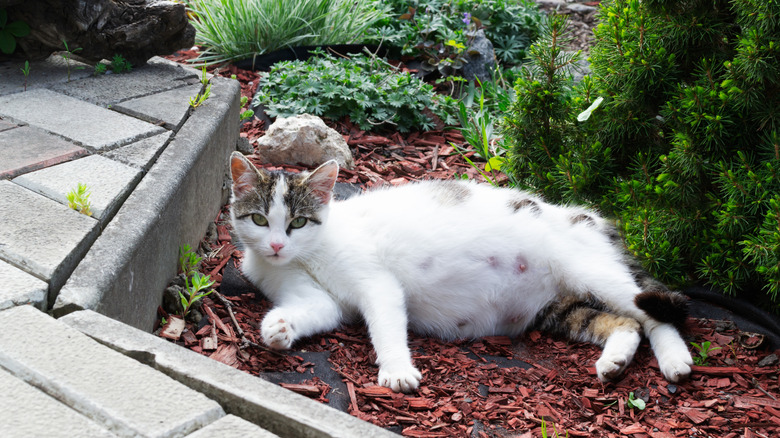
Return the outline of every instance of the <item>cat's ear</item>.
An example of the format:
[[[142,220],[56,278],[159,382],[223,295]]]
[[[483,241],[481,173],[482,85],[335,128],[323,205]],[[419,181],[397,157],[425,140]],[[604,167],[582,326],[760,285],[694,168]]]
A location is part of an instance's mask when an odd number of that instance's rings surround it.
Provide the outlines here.
[[[322,203],[324,205],[331,201],[332,193],[339,171],[338,163],[334,160],[331,160],[317,167],[307,178],[307,182],[313,193]]]
[[[260,175],[253,164],[241,153],[235,150],[231,155],[231,159],[230,163],[231,169],[231,175],[233,183],[233,191],[234,195],[239,197],[245,194],[256,186]]]

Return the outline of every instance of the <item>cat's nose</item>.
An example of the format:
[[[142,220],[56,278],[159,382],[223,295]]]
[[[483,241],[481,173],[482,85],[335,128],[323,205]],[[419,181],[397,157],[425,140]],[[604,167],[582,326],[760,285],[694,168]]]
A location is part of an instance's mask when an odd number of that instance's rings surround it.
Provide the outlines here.
[[[272,248],[275,253],[279,253],[279,252],[283,247],[284,249],[284,244],[280,243],[270,243],[271,248]]]

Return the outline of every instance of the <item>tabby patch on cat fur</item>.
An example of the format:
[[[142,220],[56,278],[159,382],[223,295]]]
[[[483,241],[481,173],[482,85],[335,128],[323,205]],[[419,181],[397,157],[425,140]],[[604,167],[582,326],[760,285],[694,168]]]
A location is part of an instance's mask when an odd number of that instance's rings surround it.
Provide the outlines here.
[[[614,227],[596,213],[585,208],[552,205],[531,194],[517,190],[461,181],[427,181],[371,191],[340,202],[331,198],[339,168],[333,160],[312,171],[298,174],[258,169],[237,151],[231,156],[232,192],[231,219],[244,251],[243,272],[274,304],[259,326],[264,342],[273,349],[289,349],[298,339],[334,329],[342,323],[362,319],[366,322],[379,367],[378,383],[399,392],[416,390],[423,375],[415,368],[407,342],[407,328],[421,334],[451,339],[501,335],[514,336],[536,328],[599,345],[604,349],[595,366],[601,381],[617,378],[632,361],[643,333],[649,340],[664,377],[675,383],[691,374],[692,357],[677,328],[685,318],[686,298],[650,278],[625,251]]]

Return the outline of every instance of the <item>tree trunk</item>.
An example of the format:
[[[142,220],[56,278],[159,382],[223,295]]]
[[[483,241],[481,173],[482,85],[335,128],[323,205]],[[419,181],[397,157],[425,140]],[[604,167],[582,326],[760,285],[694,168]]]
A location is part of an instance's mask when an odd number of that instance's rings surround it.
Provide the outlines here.
[[[121,55],[135,66],[143,65],[152,56],[169,54],[183,48],[190,48],[194,43],[195,29],[188,21],[184,4],[169,1],[151,0],[43,0],[19,2],[15,0],[0,0],[0,7],[7,6],[9,21],[24,20],[31,28],[31,34],[18,40],[18,44],[28,59],[39,59],[47,57],[53,52],[65,50],[64,40],[71,52],[88,61],[97,62],[103,59],[110,59],[115,55]]]

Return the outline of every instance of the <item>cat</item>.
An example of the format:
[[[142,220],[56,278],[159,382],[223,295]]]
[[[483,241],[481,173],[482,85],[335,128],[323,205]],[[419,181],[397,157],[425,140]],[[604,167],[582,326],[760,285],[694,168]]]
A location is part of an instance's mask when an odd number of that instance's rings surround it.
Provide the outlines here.
[[[674,383],[689,376],[693,359],[678,330],[686,317],[686,298],[654,280],[625,252],[614,226],[593,211],[578,207],[552,205],[531,194],[514,189],[461,181],[425,181],[371,191],[339,202],[333,199],[333,189],[340,169],[335,161],[326,162],[312,172],[291,173],[258,169],[241,154],[234,151],[229,165],[232,176],[231,221],[245,253],[241,272],[275,304],[259,325],[263,341],[273,349],[289,349],[297,339],[332,330],[351,318],[364,318],[379,365],[378,384],[409,393],[417,388],[422,376],[413,364],[407,341],[407,330],[448,339],[501,335],[516,336],[531,329],[545,330],[604,347],[595,367],[602,382],[619,377],[634,357],[642,332],[648,337],[664,377]]]

